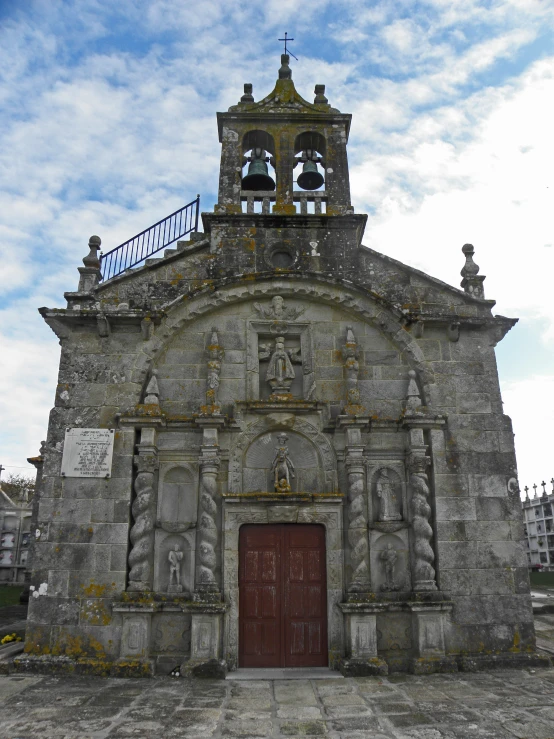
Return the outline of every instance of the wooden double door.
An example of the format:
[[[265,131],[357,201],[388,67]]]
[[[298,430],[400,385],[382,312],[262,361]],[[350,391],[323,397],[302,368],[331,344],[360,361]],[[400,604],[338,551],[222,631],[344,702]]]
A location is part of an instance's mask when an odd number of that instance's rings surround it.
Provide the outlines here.
[[[328,665],[326,568],[325,563],[325,528],[319,525],[279,524],[275,525],[246,525],[240,528],[239,545],[239,666],[244,667],[295,667],[324,666]]]

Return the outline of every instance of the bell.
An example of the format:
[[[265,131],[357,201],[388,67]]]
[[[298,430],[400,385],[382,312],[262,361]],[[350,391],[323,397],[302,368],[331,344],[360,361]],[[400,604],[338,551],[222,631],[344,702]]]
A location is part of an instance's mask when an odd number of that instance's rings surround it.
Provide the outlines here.
[[[298,177],[297,182],[300,187],[305,190],[317,190],[324,182],[324,178],[318,170],[317,165],[314,161],[309,160],[304,163],[302,172]]]
[[[265,150],[258,148],[252,149],[252,155],[248,170],[247,176],[242,179],[242,189],[252,191],[271,191],[275,190],[275,183],[268,173],[268,168],[265,160]]]

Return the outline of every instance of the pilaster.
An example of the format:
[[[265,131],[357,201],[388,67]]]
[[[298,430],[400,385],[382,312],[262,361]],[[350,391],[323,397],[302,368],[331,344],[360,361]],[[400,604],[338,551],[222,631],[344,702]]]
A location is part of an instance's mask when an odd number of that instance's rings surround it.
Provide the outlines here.
[[[153,579],[154,533],[155,526],[157,498],[155,480],[159,464],[156,442],[157,429],[152,420],[147,425],[141,428],[140,442],[137,446],[137,453],[134,458],[134,462],[137,472],[134,484],[135,496],[132,506],[132,511],[134,522],[130,532],[130,537],[132,546],[129,556],[129,582],[127,590],[142,592],[152,590]]]

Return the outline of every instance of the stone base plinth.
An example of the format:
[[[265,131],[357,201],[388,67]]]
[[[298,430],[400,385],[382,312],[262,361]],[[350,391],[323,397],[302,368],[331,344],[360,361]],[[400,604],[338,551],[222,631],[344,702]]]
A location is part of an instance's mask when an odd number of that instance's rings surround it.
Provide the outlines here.
[[[507,653],[488,655],[465,655],[457,657],[459,670],[466,672],[476,672],[481,670],[515,668],[519,669],[532,667],[534,668],[538,667],[551,668],[553,665],[550,657],[533,652],[517,654]]]
[[[384,676],[388,675],[388,665],[384,660],[378,657],[374,657],[367,659],[354,658],[339,660],[338,668],[342,675],[346,677],[359,677],[379,675]]]
[[[122,659],[115,661],[95,659],[91,658],[73,659],[67,657],[46,655],[42,656],[26,655],[24,654],[15,658],[10,666],[9,673],[28,673],[54,675],[74,675],[104,677],[153,677],[155,672],[153,660],[128,660]]]
[[[458,662],[454,656],[448,656],[444,655],[435,657],[431,656],[423,657],[419,657],[412,660],[410,671],[414,674],[419,675],[438,673],[453,673],[458,671]]]
[[[210,660],[191,660],[184,662],[181,666],[181,677],[190,677],[210,679],[224,679],[228,671],[226,661],[214,659]]]

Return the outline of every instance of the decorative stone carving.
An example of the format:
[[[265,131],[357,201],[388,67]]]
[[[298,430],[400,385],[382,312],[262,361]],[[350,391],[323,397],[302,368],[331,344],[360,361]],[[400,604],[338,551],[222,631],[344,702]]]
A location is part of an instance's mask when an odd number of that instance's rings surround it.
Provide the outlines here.
[[[217,490],[217,476],[220,464],[220,458],[217,452],[217,447],[203,447],[200,462],[200,516],[198,528],[198,556],[199,562],[196,588],[198,592],[217,592],[218,588],[215,577],[216,559],[215,549],[218,541],[218,531],[216,525],[217,504],[215,499]]]
[[[179,593],[183,591],[183,587],[181,583],[181,562],[184,555],[177,544],[173,548],[168,554],[169,570],[169,579],[168,592],[177,592]]]
[[[220,382],[220,375],[223,357],[224,357],[224,349],[220,346],[216,327],[212,329],[210,343],[207,348],[208,357],[207,368],[206,412],[215,415],[220,415],[221,409],[218,400],[218,393]]]
[[[359,354],[358,346],[351,326],[347,330],[346,342],[342,349],[342,353],[345,364],[346,374],[347,402],[345,412],[350,415],[358,415],[364,410],[360,403],[360,393],[358,387],[359,364],[358,360]]]
[[[318,451],[323,474],[323,484],[320,492],[332,493],[337,491],[337,482],[336,459],[334,451],[328,438],[309,422],[301,418],[295,417],[291,420],[287,415],[285,424],[287,429],[293,428],[297,432],[301,434],[311,441]],[[243,493],[243,456],[245,452],[256,438],[267,431],[267,420],[261,420],[251,424],[243,433],[238,436],[230,454],[229,463],[229,493]],[[300,462],[295,466],[300,467]]]
[[[277,436],[279,445],[276,449],[276,453],[274,459],[271,470],[274,475],[274,484],[276,492],[291,492],[291,487],[290,480],[295,478],[295,469],[288,453],[288,448],[286,444],[288,438],[286,434],[282,433]]]
[[[291,479],[295,479],[295,491],[316,493],[322,490],[323,478],[319,456],[313,443],[301,435],[291,431],[283,443],[279,440],[279,436],[284,436],[283,432],[270,431],[257,437],[248,448],[245,455],[242,469],[243,487],[243,492],[267,492],[275,489],[275,472],[274,463],[277,459],[277,447],[285,445],[289,461],[294,459],[293,478],[289,475],[289,482],[292,486]]]
[[[284,297],[277,295],[273,297],[269,306],[263,306],[259,303],[255,303],[254,307],[261,318],[268,320],[285,323],[289,321],[294,321],[305,312],[305,308],[285,307],[284,302]]]
[[[465,292],[477,298],[484,299],[484,288],[483,284],[486,277],[478,275],[480,267],[473,261],[474,248],[472,244],[466,244],[461,248],[466,258],[465,264],[460,273],[462,277],[461,286]]]
[[[390,542],[380,554],[380,560],[382,563],[385,575],[385,581],[381,586],[381,590],[385,592],[396,591],[400,589],[400,588],[395,579],[394,570],[398,555]]]
[[[154,369],[150,380],[147,386],[144,401],[145,404],[159,405],[159,390],[157,378],[158,371]]]
[[[348,587],[349,592],[366,592],[370,590],[369,579],[369,557],[367,529],[365,490],[365,482],[364,465],[362,457],[363,447],[355,448],[349,447],[345,462],[348,478],[348,538],[351,550],[352,577]]]
[[[405,408],[408,415],[415,412],[420,409],[422,404],[416,378],[416,372],[413,370],[409,370],[408,374],[409,378]]]
[[[285,340],[283,336],[278,336],[275,340],[273,352],[269,344],[260,344],[259,358],[263,360],[269,358],[269,365],[266,374],[266,381],[271,385],[272,393],[269,400],[282,400],[291,398],[290,389],[296,374],[291,362],[301,363],[300,349],[285,349]]]
[[[401,489],[396,479],[396,473],[393,472],[393,477],[390,477],[390,471],[384,468],[379,471],[379,476],[376,482],[376,494],[380,503],[380,510],[378,520],[384,522],[402,520],[401,507]]]
[[[289,295],[294,287],[295,294],[299,297],[346,309],[357,316],[359,320],[373,324],[376,319],[382,331],[392,343],[404,352],[414,368],[418,370],[424,396],[428,397],[430,384],[434,383],[434,375],[417,341],[406,331],[399,331],[401,324],[399,317],[392,308],[380,307],[378,316],[373,298],[366,298],[359,294],[349,293],[345,285],[335,286],[329,284],[323,285],[307,281],[294,286],[282,279],[275,279],[272,285],[274,289]],[[269,287],[262,281],[253,281],[238,288],[234,286],[221,286],[216,293],[204,294],[200,293],[190,301],[176,301],[172,313],[171,324],[166,326],[168,342],[177,333],[182,331],[192,321],[223,306],[228,306],[260,297],[266,297]],[[155,333],[145,348],[143,354],[137,358],[137,370],[146,369],[149,362],[163,352],[166,343],[159,345]],[[271,327],[272,333],[284,333]],[[304,398],[310,397],[305,391]]]
[[[435,573],[434,565],[435,557],[431,542],[433,533],[430,523],[431,509],[428,503],[429,489],[426,469],[430,462],[429,458],[423,454],[412,451],[409,455],[407,461],[410,474],[412,525],[414,535],[414,560],[413,564],[414,578],[414,590],[421,590],[425,591],[436,590]]]
[[[134,522],[130,532],[130,538],[132,546],[129,556],[129,580],[128,591],[150,591],[152,584],[152,574],[151,559],[154,543],[154,532],[156,516],[156,501],[154,485],[154,476],[158,466],[158,457],[153,454],[139,454],[134,456],[134,462],[138,472],[134,485],[135,491],[135,498],[132,505],[132,511]]]

